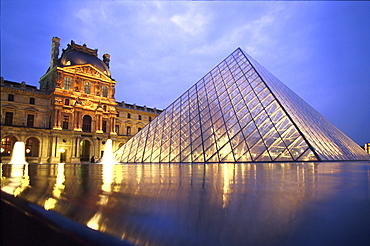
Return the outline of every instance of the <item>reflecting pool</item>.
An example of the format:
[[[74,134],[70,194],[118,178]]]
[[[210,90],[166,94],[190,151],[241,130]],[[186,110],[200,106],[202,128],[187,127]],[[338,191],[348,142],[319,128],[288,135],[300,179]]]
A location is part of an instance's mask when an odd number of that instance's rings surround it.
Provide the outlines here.
[[[370,245],[370,166],[370,162],[331,162],[321,163],[196,164],[65,164],[46,164],[2,165],[2,173],[1,188],[3,197],[16,205],[18,202],[25,203],[37,214],[52,218],[55,214],[63,218],[54,223],[75,223],[81,226],[72,233],[84,235],[85,231],[97,230],[103,236],[97,241],[105,245],[107,238],[113,238],[114,243],[129,243],[137,245],[350,245]]]

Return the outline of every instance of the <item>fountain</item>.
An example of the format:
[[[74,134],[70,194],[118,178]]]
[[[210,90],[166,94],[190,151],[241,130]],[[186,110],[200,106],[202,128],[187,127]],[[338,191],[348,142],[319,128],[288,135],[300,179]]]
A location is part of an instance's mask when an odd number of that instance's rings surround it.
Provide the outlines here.
[[[105,144],[105,150],[103,156],[100,161],[99,164],[114,164],[119,163],[116,159],[113,153],[112,140],[110,139],[108,139]]]
[[[26,162],[25,151],[25,143],[21,141],[17,141],[14,145],[11,160],[9,163],[10,164],[29,164]]]

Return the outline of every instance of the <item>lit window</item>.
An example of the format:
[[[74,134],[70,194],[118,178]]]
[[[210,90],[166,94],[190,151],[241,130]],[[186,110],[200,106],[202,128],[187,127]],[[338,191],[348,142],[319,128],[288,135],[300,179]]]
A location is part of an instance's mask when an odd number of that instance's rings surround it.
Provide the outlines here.
[[[34,115],[30,114],[28,114],[27,117],[27,127],[33,127],[34,125]]]
[[[28,138],[25,145],[26,150],[26,154],[27,156],[36,157],[38,156],[39,148],[39,142],[36,138],[32,137],[30,138]]]
[[[1,139],[1,155],[10,155],[12,147],[12,143],[11,138],[7,137]]]
[[[88,82],[84,82],[84,93],[89,94],[90,94],[90,83]]]
[[[12,94],[8,94],[8,101],[14,101],[14,95]]]
[[[31,97],[30,100],[30,104],[33,104],[34,106],[35,102],[35,98]]]
[[[71,79],[69,77],[65,77],[64,80],[64,89],[66,90],[70,90],[71,88]]]
[[[104,97],[108,97],[108,90],[107,86],[102,86],[102,96]]]

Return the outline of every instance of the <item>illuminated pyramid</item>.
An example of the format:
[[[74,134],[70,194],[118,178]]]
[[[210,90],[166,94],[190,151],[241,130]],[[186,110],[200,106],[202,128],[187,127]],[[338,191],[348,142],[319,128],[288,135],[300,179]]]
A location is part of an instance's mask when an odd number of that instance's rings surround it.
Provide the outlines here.
[[[355,160],[369,160],[370,156],[348,137],[316,111],[248,55],[239,48],[229,56],[201,79],[174,102],[162,113],[118,150],[114,153],[119,161],[126,162],[138,163],[143,162],[241,162],[308,161]]]

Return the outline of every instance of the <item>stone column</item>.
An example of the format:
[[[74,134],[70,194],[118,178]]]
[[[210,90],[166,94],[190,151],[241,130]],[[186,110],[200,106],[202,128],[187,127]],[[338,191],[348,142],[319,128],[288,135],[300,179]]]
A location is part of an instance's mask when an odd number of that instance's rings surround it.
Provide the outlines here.
[[[81,124],[81,112],[79,111],[75,111],[74,118],[74,130],[77,131],[82,131]]]
[[[79,152],[80,146],[80,137],[76,137],[76,141],[75,156],[78,158],[80,158],[80,150]]]
[[[79,150],[80,144],[80,137],[75,137],[75,139],[73,139],[72,150],[73,154],[72,155],[71,162],[74,163],[79,163],[80,161],[80,154]]]
[[[113,115],[113,117],[111,117],[110,124],[110,133],[113,135],[117,135],[117,133],[115,131],[115,125],[116,119]]]
[[[58,128],[61,128],[62,114],[61,110],[58,110],[58,120],[57,124]]]
[[[96,129],[96,133],[103,133],[102,128],[102,116],[101,114],[97,114],[97,116],[96,114],[97,120],[96,125],[97,123]]]
[[[59,113],[58,115],[58,109],[56,109],[54,110],[53,125],[53,129],[58,129],[58,117]]]

